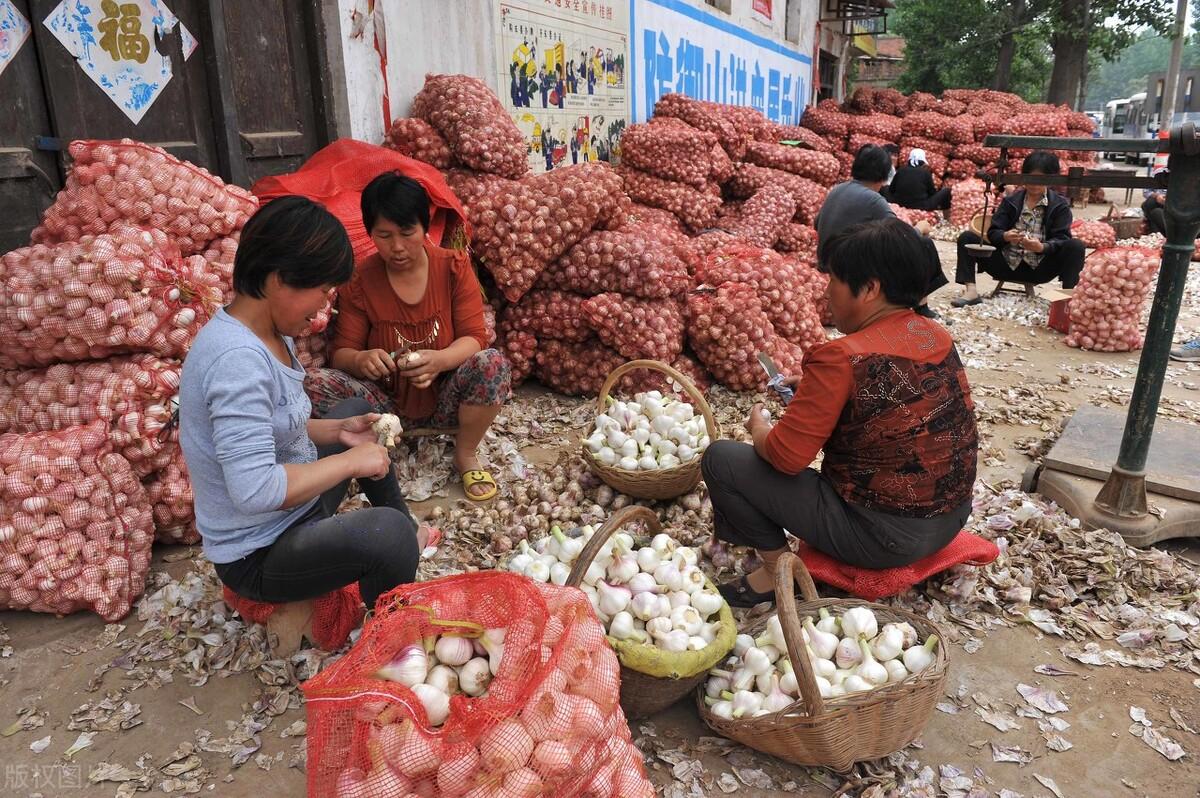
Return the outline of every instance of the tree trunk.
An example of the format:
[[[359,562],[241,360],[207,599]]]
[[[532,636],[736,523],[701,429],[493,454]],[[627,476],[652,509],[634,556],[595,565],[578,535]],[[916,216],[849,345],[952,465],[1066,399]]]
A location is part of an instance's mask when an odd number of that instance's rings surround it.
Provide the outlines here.
[[[1008,10],[1005,32],[1000,39],[997,65],[992,88],[999,91],[1007,91],[1010,85],[1012,65],[1014,60],[1016,47],[1016,32],[1023,23],[1026,6],[1026,0],[1013,0]]]
[[[1061,17],[1057,25],[1059,29],[1052,37],[1052,47],[1054,62],[1047,92],[1047,104],[1065,104],[1077,110],[1080,89],[1086,64],[1091,25],[1090,14],[1090,0],[1062,0]]]

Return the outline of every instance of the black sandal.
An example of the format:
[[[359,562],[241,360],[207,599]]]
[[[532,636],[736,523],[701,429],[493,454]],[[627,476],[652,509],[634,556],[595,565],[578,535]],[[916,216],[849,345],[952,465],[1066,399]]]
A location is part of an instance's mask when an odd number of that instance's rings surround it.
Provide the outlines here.
[[[749,586],[747,579],[744,575],[736,580],[718,585],[718,591],[730,606],[731,608],[748,609],[763,603],[775,604],[775,591],[757,592]]]

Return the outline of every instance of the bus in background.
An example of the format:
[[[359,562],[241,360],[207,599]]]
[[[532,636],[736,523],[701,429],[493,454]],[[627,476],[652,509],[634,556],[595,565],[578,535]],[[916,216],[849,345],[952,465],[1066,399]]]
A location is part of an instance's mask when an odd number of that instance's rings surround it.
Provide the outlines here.
[[[1126,139],[1154,139],[1157,133],[1151,123],[1151,114],[1146,101],[1147,92],[1139,92],[1126,99],[1109,101],[1106,105],[1102,127],[1102,135],[1107,138]],[[1151,153],[1130,153],[1123,156],[1126,162],[1139,164],[1148,162]],[[1112,153],[1104,153],[1105,157],[1110,157]],[[1114,160],[1122,157],[1118,155]]]

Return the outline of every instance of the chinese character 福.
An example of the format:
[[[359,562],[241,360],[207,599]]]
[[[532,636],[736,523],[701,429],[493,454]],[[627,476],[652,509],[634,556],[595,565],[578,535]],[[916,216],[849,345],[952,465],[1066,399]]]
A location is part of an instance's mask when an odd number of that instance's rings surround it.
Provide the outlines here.
[[[99,44],[111,56],[114,61],[129,60],[144,64],[148,59],[150,52],[150,41],[142,32],[141,9],[136,3],[119,4],[113,0],[102,0],[101,8],[105,16],[97,25],[97,29],[102,33]]]

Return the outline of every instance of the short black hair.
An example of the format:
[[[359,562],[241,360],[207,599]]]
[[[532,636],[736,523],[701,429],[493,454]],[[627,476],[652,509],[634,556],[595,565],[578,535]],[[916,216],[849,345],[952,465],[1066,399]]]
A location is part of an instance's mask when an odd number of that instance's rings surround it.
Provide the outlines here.
[[[1053,153],[1045,150],[1036,150],[1024,159],[1021,169],[1021,174],[1031,174],[1035,172],[1047,175],[1059,175],[1061,170],[1059,158]]]
[[[374,178],[364,189],[361,196],[361,210],[365,229],[369,233],[381,217],[401,227],[420,225],[426,232],[430,225],[430,198],[421,184],[414,179],[396,172],[386,172]]]
[[[832,236],[823,246],[819,268],[821,272],[834,275],[848,286],[856,297],[871,279],[878,281],[882,292],[890,303],[905,307],[915,307],[927,292],[932,268],[932,252],[912,226],[894,217],[854,225]]]
[[[865,182],[879,182],[887,179],[893,166],[892,157],[883,147],[873,144],[866,144],[860,148],[856,154],[851,170],[851,177]]]
[[[894,143],[887,143],[882,145],[885,151],[887,151],[890,155],[895,156],[899,155],[900,151],[900,147]]]
[[[263,205],[244,225],[236,253],[233,274],[233,287],[237,293],[255,298],[262,298],[264,285],[270,274],[277,273],[281,282],[290,287],[300,289],[339,285],[348,281],[354,271],[354,257],[352,247],[344,225],[323,206],[305,197],[289,195],[276,198]]]

